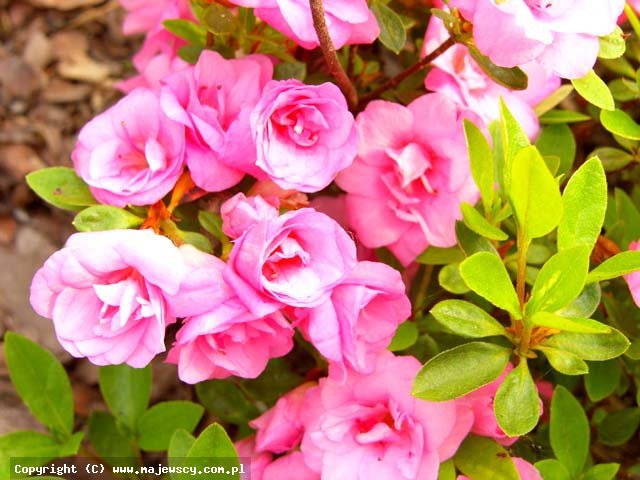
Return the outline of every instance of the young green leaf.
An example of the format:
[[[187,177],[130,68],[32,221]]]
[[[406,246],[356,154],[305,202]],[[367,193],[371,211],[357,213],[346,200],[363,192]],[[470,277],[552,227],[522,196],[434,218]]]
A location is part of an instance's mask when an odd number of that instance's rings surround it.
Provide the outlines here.
[[[598,439],[602,444],[612,446],[622,445],[628,442],[632,437],[640,425],[640,408],[627,408],[625,409],[616,411],[607,414],[599,425],[598,435]]]
[[[455,230],[459,245],[461,249],[467,257],[479,252],[488,252],[499,258],[499,254],[491,242],[487,239],[470,230],[464,223],[459,221],[456,224]]]
[[[559,372],[566,375],[583,375],[589,372],[589,366],[581,359],[577,356],[571,353],[566,351],[539,345],[534,349],[541,351],[546,357],[552,367]]]
[[[612,359],[622,355],[628,348],[630,343],[626,337],[616,329],[612,328],[610,333],[606,334],[596,334],[564,332],[555,335],[544,341],[541,345],[567,351],[575,355],[584,360],[601,361]]]
[[[192,432],[200,421],[204,412],[204,407],[194,403],[186,401],[168,401],[156,404],[146,411],[138,420],[139,444],[140,448],[146,451],[162,451],[167,450],[172,436],[177,429],[181,429]]]
[[[397,54],[402,50],[406,42],[406,31],[401,18],[393,10],[383,3],[379,1],[374,1],[371,7],[372,12],[373,12],[380,27],[380,33],[379,40],[388,48],[392,51]]]
[[[195,45],[202,46],[206,45],[206,30],[201,25],[197,24],[192,21],[184,19],[171,19],[163,21],[163,25],[166,30],[188,42]]]
[[[475,182],[480,192],[485,213],[491,211],[495,196],[493,155],[490,145],[481,130],[469,120],[464,119],[464,128],[469,155],[471,172]]]
[[[87,208],[78,213],[74,219],[73,224],[78,231],[82,232],[137,228],[143,223],[144,219],[137,216],[127,210],[112,206],[106,205],[95,205]]]
[[[555,459],[544,459],[534,464],[536,468],[540,473],[544,480],[572,480],[572,478],[562,463]]]
[[[414,345],[418,339],[419,332],[415,322],[410,321],[406,321],[399,325],[397,330],[388,347],[388,350],[393,351],[399,351],[404,350]]]
[[[500,132],[502,152],[504,157],[502,171],[503,169],[504,182],[503,180],[505,191],[508,193],[510,189],[511,178],[512,174],[512,165],[517,154],[522,150],[531,145],[528,137],[503,100],[501,98],[500,105]],[[494,143],[494,151],[496,150]]]
[[[460,273],[459,264],[455,263],[454,264],[446,265],[438,272],[438,279],[439,283],[442,288],[449,292],[459,295],[469,292],[469,288],[464,281]]]
[[[574,88],[571,84],[564,84],[557,89],[535,106],[535,114],[539,117],[550,111],[564,100],[573,92]]]
[[[100,457],[113,465],[121,466],[119,465],[136,467],[136,455],[131,438],[123,434],[117,426],[115,418],[107,412],[93,411],[89,419],[89,438],[94,448]]]
[[[413,388],[413,395],[424,400],[435,401],[445,401],[455,399],[487,384],[496,379],[505,369],[511,354],[510,349],[498,345],[481,342],[471,342],[443,352],[434,357],[427,362],[416,376]],[[482,365],[482,369],[477,369],[478,365]]]
[[[200,434],[191,447],[184,459],[183,466],[202,470],[206,467],[217,466],[221,466],[230,471],[235,467],[233,471],[238,473],[228,476],[231,478],[240,479],[238,454],[226,431],[217,423],[209,426]],[[191,476],[188,472],[171,476],[177,480],[189,479]]]
[[[558,315],[570,318],[588,318],[595,312],[601,300],[601,289],[599,283],[587,283],[578,297],[569,305],[555,312]]]
[[[479,307],[467,301],[450,299],[440,302],[430,312],[438,322],[455,334],[470,338],[478,338],[503,335],[506,335],[504,326],[485,311]]]
[[[185,430],[179,429],[175,431],[170,440],[167,455],[168,462],[170,467],[177,467],[182,466],[184,459],[195,442],[195,437]],[[173,480],[176,479],[175,473],[170,475]]]
[[[640,125],[630,116],[624,111],[616,109],[612,111],[603,110],[600,114],[600,121],[605,129],[614,134],[629,140],[640,140]]]
[[[594,105],[604,110],[614,110],[615,104],[613,97],[606,83],[592,70],[582,78],[570,80],[578,93],[585,99]]]
[[[521,318],[519,302],[512,282],[505,267],[500,258],[488,252],[479,252],[466,259],[460,266],[461,275],[468,287],[490,302],[502,309],[508,312],[516,318]]]
[[[87,185],[75,172],[72,168],[64,167],[51,167],[29,173],[26,177],[26,181],[30,188],[40,197],[52,205],[67,210],[81,210],[87,206],[94,205],[97,203],[90,191]]]
[[[450,459],[445,462],[441,463],[439,468],[437,480],[457,480],[457,475],[455,465],[452,459]]]
[[[537,424],[541,413],[538,392],[525,360],[521,359],[520,363],[505,377],[494,398],[494,410],[498,424],[508,436],[519,436],[530,432]]]
[[[578,246],[585,245],[591,250],[595,244],[602,227],[607,207],[607,185],[606,176],[600,160],[596,157],[592,157],[583,164],[572,176],[568,182],[562,197],[563,207],[563,214],[558,229],[558,249],[563,250]]]
[[[622,149],[611,147],[599,147],[592,152],[589,157],[598,157],[601,161],[605,172],[614,172],[622,169],[634,161],[633,155]]]
[[[624,251],[606,260],[588,274],[587,279],[587,283],[600,282],[628,274],[640,270],[640,251]]]
[[[620,465],[616,463],[608,463],[602,464],[594,465],[583,474],[582,480],[613,480],[615,477],[620,467]]]
[[[421,264],[432,265],[447,265],[453,263],[459,263],[465,259],[465,253],[457,246],[449,248],[442,248],[430,246],[423,253],[419,255],[416,261]]]
[[[143,414],[147,407],[150,399],[152,374],[150,366],[142,369],[136,369],[123,364],[101,367],[99,373],[99,382],[100,390],[108,407],[115,417],[134,432],[138,418]]]
[[[508,239],[508,235],[501,230],[490,223],[472,206],[467,203],[461,203],[461,210],[464,223],[473,231],[484,237],[492,240],[503,241]]]
[[[558,224],[562,215],[562,202],[558,185],[552,174],[548,169],[541,155],[535,147],[528,147],[519,151],[514,159],[511,171],[511,184],[509,192],[509,196],[519,227],[525,236],[531,239],[543,236],[552,231]]]
[[[461,473],[470,478],[475,479],[510,480],[519,480],[520,477],[513,461],[506,450],[492,439],[473,435],[469,435],[460,446],[453,460],[456,466]]]
[[[71,436],[74,414],[72,392],[69,379],[63,367],[51,353],[25,337],[9,331],[4,337],[4,353],[10,376],[16,390],[32,414],[36,418],[61,439],[67,439]]]
[[[540,123],[543,125],[550,125],[561,124],[576,123],[591,120],[590,116],[579,112],[567,110],[551,110],[540,117]]]
[[[578,246],[559,252],[553,256],[544,264],[537,277],[526,309],[529,314],[541,311],[553,312],[568,305],[579,296],[585,284],[589,265],[589,258],[590,248],[585,246]]]
[[[535,145],[543,156],[556,155],[559,159],[559,164],[555,175],[566,174],[571,168],[574,162],[576,153],[577,145],[572,130],[565,124],[558,124],[556,125],[550,125],[543,128],[539,135]]]
[[[551,328],[563,331],[581,333],[601,333],[605,334],[611,332],[611,328],[605,324],[595,320],[583,318],[573,318],[563,317],[552,313],[540,311],[532,315],[531,319],[531,323],[537,326]]]
[[[598,402],[613,394],[617,389],[621,376],[622,372],[619,361],[616,359],[602,362],[594,362],[589,365],[589,373],[585,378],[585,388],[589,397],[592,402]]]
[[[575,478],[582,472],[589,450],[590,429],[588,420],[582,406],[568,390],[562,386],[556,386],[551,402],[550,425],[550,442],[555,456],[566,468],[571,475]]]
[[[609,59],[613,59],[621,57],[625,53],[626,45],[623,30],[618,26],[616,26],[615,30],[608,35],[599,38],[600,43],[600,47],[598,55],[600,58]]]

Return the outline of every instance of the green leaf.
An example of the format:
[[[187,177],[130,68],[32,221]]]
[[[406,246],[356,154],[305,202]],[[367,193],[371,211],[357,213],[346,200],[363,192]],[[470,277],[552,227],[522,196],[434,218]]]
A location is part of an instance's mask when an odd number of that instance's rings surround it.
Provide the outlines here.
[[[479,252],[488,252],[499,258],[498,252],[490,241],[482,237],[468,228],[463,222],[456,222],[455,230],[459,245],[461,249],[467,257]]]
[[[123,434],[118,428],[114,417],[106,412],[93,411],[89,419],[89,438],[94,448],[100,457],[113,465],[136,466],[136,454],[132,443],[132,439]]]
[[[590,430],[588,419],[580,403],[564,386],[556,386],[551,402],[550,425],[549,433],[551,446],[556,457],[566,468],[574,478],[582,471],[589,451]]]
[[[630,344],[627,338],[617,330],[612,328],[611,333],[605,334],[595,334],[564,332],[557,334],[541,343],[542,346],[548,346],[567,351],[585,360],[600,361],[608,360],[620,356],[626,351]]]
[[[167,456],[168,462],[170,467],[177,467],[182,466],[184,459],[195,442],[195,437],[185,430],[179,429],[174,432],[174,433],[170,441]],[[175,480],[177,477],[175,473],[169,475]]]
[[[574,89],[572,85],[568,84],[562,85],[543,100],[539,104],[535,106],[535,112],[538,117],[540,117],[554,108],[564,100],[572,93]]]
[[[173,34],[185,40],[189,43],[199,46],[204,46],[206,43],[206,30],[201,26],[189,20],[183,19],[171,19],[162,21],[164,28]]]
[[[508,68],[497,66],[488,57],[481,53],[475,45],[471,44],[466,44],[470,55],[488,76],[497,83],[512,90],[525,90],[528,86],[528,78],[525,72],[518,67]]]
[[[232,10],[222,5],[216,3],[212,3],[204,9],[202,16],[202,21],[207,30],[217,35],[231,34],[237,31],[238,27],[238,21]]]
[[[401,18],[390,8],[380,1],[377,1],[372,4],[371,9],[375,16],[380,28],[380,33],[379,40],[390,50],[397,54],[402,50],[406,42],[406,31]]]
[[[540,404],[537,388],[529,371],[526,360],[521,359],[520,363],[507,375],[496,393],[494,400],[494,410],[498,424],[508,436],[519,436],[530,432],[537,424],[541,413]]]
[[[455,334],[470,338],[478,338],[505,335],[505,329],[503,325],[478,306],[466,301],[465,300],[445,300],[437,304],[430,312],[439,323]]]
[[[230,380],[212,380],[210,381],[202,382],[196,385],[196,392],[200,401],[211,414],[223,421],[238,424],[243,424],[256,417],[260,414],[259,410],[246,397],[238,386]]]
[[[196,428],[204,412],[204,407],[194,403],[186,401],[168,401],[154,405],[143,414],[138,421],[139,443],[140,448],[147,451],[162,451],[167,450],[172,436],[177,429],[181,429],[191,432]]]
[[[622,169],[634,161],[633,155],[623,150],[612,147],[599,147],[590,154],[589,158],[594,157],[600,158],[605,172],[614,172]]]
[[[598,436],[599,442],[605,445],[614,446],[622,445],[628,442],[632,437],[640,425],[640,409],[636,408],[628,408],[607,414],[599,425]]]
[[[19,463],[23,466],[28,467],[33,467],[42,465],[55,458],[76,455],[83,436],[82,432],[79,432],[70,437],[63,445],[50,435],[34,431],[16,431],[0,436],[0,478],[9,478],[9,474],[5,476],[5,472],[8,472],[10,465],[10,460],[15,460],[19,459]]]
[[[615,104],[613,97],[606,83],[592,70],[583,77],[578,79],[572,79],[571,81],[577,92],[586,100],[598,107],[604,110],[614,110]]]
[[[562,463],[555,459],[546,459],[535,463],[535,467],[537,468],[541,475],[544,480],[571,480],[571,477]]]
[[[461,262],[465,257],[465,253],[457,246],[449,248],[442,248],[430,246],[423,253],[419,255],[416,261],[421,264],[432,265],[444,265]]]
[[[583,474],[582,480],[610,480],[614,479],[620,467],[620,465],[616,463],[608,463],[602,464],[594,465]]]
[[[100,390],[105,401],[113,415],[133,432],[136,426],[137,421],[147,408],[150,399],[152,374],[150,366],[142,369],[136,369],[123,364],[101,367],[99,373],[99,382]]]
[[[82,232],[137,228],[143,223],[143,219],[124,209],[107,205],[96,205],[87,208],[78,213],[74,219],[73,224],[78,231]]]
[[[552,174],[548,169],[542,157],[535,147],[528,147],[521,150],[514,158],[511,173],[511,185],[509,196],[519,227],[526,238],[536,238],[544,236],[553,230],[558,224],[562,215],[562,202],[558,185]]]
[[[68,210],[82,210],[83,207],[94,205],[97,203],[86,184],[75,172],[72,168],[64,167],[51,167],[29,173],[26,177],[26,181],[30,188],[40,197],[47,202],[56,207]]]
[[[555,125],[549,125],[543,128],[535,144],[538,149],[543,156],[556,155],[559,159],[559,166],[556,175],[565,174],[570,170],[574,162],[577,148],[575,139],[572,130],[565,124],[557,124]]]
[[[488,438],[471,435],[464,440],[453,459],[456,467],[466,476],[471,479],[514,480],[519,480],[520,477],[513,461],[506,450],[500,445],[493,440]]]
[[[559,372],[568,375],[583,375],[589,372],[589,366],[581,359],[577,356],[569,352],[553,348],[546,347],[539,345],[535,349],[542,351],[553,368]]]
[[[618,360],[609,360],[609,361],[589,363],[589,373],[585,378],[585,388],[589,397],[592,402],[598,402],[613,394],[616,390],[618,386],[622,372]]]
[[[640,251],[624,251],[606,260],[588,274],[587,278],[587,282],[600,282],[628,274],[640,270]]]
[[[616,109],[617,110],[609,111],[603,110],[600,114],[600,121],[605,129],[614,134],[629,140],[640,140],[640,125],[638,125],[632,117],[622,110]]]
[[[607,185],[606,176],[600,160],[596,157],[592,157],[583,164],[572,176],[568,182],[562,197],[563,207],[563,214],[558,229],[558,249],[563,250],[578,246],[587,246],[591,250],[595,244],[602,228],[607,207]]]
[[[500,131],[502,150],[504,157],[503,165],[504,187],[507,192],[510,190],[511,178],[514,159],[519,152],[531,145],[527,135],[513,115],[509,110],[502,98],[500,101]]]
[[[555,312],[558,315],[570,318],[588,318],[595,312],[601,300],[601,289],[599,283],[587,283],[578,297],[569,305]]]
[[[455,466],[453,461],[454,460],[450,459],[440,464],[437,480],[456,480],[457,476]]]
[[[305,80],[307,73],[307,64],[303,62],[284,62],[279,64],[274,67],[274,79],[279,80],[296,79],[301,81]]]
[[[537,277],[526,309],[529,314],[541,311],[553,312],[568,305],[578,297],[582,291],[586,280],[589,264],[589,258],[590,248],[585,246],[579,246],[558,252],[544,264]]]
[[[584,333],[601,333],[605,334],[611,331],[610,327],[596,320],[581,318],[569,318],[556,315],[552,313],[540,311],[532,315],[531,320],[533,325],[555,329],[569,332]]]
[[[205,429],[198,437],[189,450],[182,465],[185,467],[195,468],[201,471],[207,466],[224,467],[229,471],[235,471],[236,473],[232,475],[228,475],[228,478],[240,479],[238,456],[235,447],[224,429],[218,424],[212,424]],[[188,473],[175,474],[172,478],[179,480],[192,478],[192,474]]]
[[[625,53],[626,45],[622,29],[618,26],[616,26],[615,30],[608,35],[599,37],[600,47],[598,57],[608,59],[613,59],[621,57]]]
[[[199,59],[200,55],[205,48],[205,47],[199,45],[195,45],[187,44],[189,45],[184,45],[178,49],[178,55],[181,59],[190,64],[195,65]]]
[[[472,206],[467,203],[461,203],[461,209],[464,223],[473,231],[486,238],[499,241],[503,241],[508,239],[508,235],[490,223]]]
[[[511,355],[510,349],[498,345],[481,342],[470,342],[443,352],[429,360],[422,368],[415,378],[412,395],[422,399],[432,401],[444,401],[457,398],[492,382],[504,371]],[[478,369],[477,365],[482,365],[482,369]]]
[[[393,338],[388,346],[388,350],[393,351],[399,351],[404,350],[414,345],[418,338],[418,329],[415,323],[416,322],[406,321],[399,325]]]
[[[459,264],[451,264],[443,267],[438,274],[438,280],[441,287],[449,292],[460,295],[468,292],[469,290],[460,273]]]
[[[69,439],[73,428],[73,418],[74,414],[72,392],[69,379],[63,367],[51,353],[25,337],[12,332],[7,332],[4,337],[4,353],[10,377],[16,390],[34,417],[42,423],[61,439]]]
[[[493,154],[490,146],[482,131],[469,120],[464,119],[464,128],[469,155],[471,172],[474,180],[480,192],[485,213],[491,211],[495,196]]]
[[[591,120],[590,116],[579,112],[567,110],[551,110],[540,117],[540,123],[543,125],[565,124],[572,123],[576,123]]]
[[[521,313],[518,298],[511,280],[505,267],[500,258],[488,252],[479,252],[466,259],[460,266],[460,272],[468,287],[493,304],[508,312],[516,318],[521,318]]]

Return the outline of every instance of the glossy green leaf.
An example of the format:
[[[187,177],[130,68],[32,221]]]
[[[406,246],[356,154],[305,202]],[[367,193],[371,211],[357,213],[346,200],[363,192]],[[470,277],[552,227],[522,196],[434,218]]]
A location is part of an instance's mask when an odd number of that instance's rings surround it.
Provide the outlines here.
[[[475,182],[481,194],[481,198],[485,213],[491,211],[495,196],[493,154],[490,146],[482,131],[469,120],[464,119],[464,128],[469,155],[471,172]]]
[[[168,401],[156,404],[146,411],[138,420],[139,444],[140,448],[147,451],[162,451],[167,450],[170,440],[177,429],[182,429],[192,433],[198,424],[204,412],[204,407],[194,403],[186,401]]]
[[[493,440],[485,437],[469,435],[460,446],[454,457],[454,462],[459,471],[467,477],[471,479],[516,480],[520,480],[520,477],[513,461],[506,450],[500,445]]]
[[[640,251],[624,251],[606,260],[588,274],[587,282],[600,282],[622,276],[640,270]]]
[[[585,99],[594,105],[604,110],[614,110],[615,104],[613,97],[606,83],[592,70],[588,74],[581,78],[577,79],[572,79],[571,81],[577,92]]]
[[[531,323],[537,326],[551,328],[563,331],[582,333],[607,333],[611,332],[611,328],[605,324],[595,320],[583,318],[573,318],[563,317],[552,313],[540,311],[532,315],[531,319]]]
[[[471,342],[443,352],[434,357],[427,362],[416,376],[413,388],[413,395],[424,400],[435,401],[446,401],[462,396],[495,380],[506,368],[511,352],[508,348],[493,344],[481,342]],[[482,369],[478,369],[478,365],[482,365]]]
[[[571,168],[574,162],[577,148],[575,139],[572,130],[565,124],[548,125],[542,129],[535,145],[543,156],[554,155],[559,158],[559,163],[558,168],[555,174],[566,174]]]
[[[536,349],[541,351],[547,359],[552,367],[559,372],[566,375],[583,375],[589,372],[589,366],[581,359],[577,356],[569,352],[553,348],[541,346],[537,346]]]
[[[566,468],[575,478],[582,470],[588,455],[590,434],[589,422],[580,402],[563,386],[556,386],[551,402],[550,425],[549,433],[551,446],[556,457]]]
[[[519,436],[528,433],[537,425],[541,412],[537,388],[527,366],[527,361],[522,361],[507,375],[496,393],[494,400],[494,410],[498,424],[508,436]]]
[[[627,408],[613,412],[607,414],[599,425],[598,434],[598,440],[605,445],[614,446],[622,445],[628,442],[632,437],[640,425],[640,409],[636,408]]]
[[[473,231],[484,237],[492,240],[503,241],[508,239],[508,235],[490,223],[472,206],[467,203],[461,203],[461,208],[464,224]]]
[[[50,167],[29,173],[26,177],[26,181],[30,188],[41,198],[56,207],[68,210],[81,210],[87,206],[94,205],[97,203],[90,191],[87,185],[75,172],[72,168],[64,167]]]
[[[535,463],[535,466],[538,470],[542,476],[543,480],[572,480],[571,476],[562,463],[555,459],[545,459]]]
[[[557,334],[541,343],[544,346],[548,346],[570,352],[584,360],[601,361],[607,360],[618,357],[626,351],[630,344],[627,338],[617,330],[612,328],[610,333],[606,334],[596,334],[565,332]]]
[[[616,26],[615,30],[608,35],[599,38],[600,46],[598,55],[600,58],[611,59],[619,58],[625,53],[626,45],[623,30],[618,26]]]
[[[74,414],[72,392],[70,382],[65,370],[58,360],[48,351],[25,337],[9,331],[4,337],[4,353],[10,377],[16,390],[22,400],[30,410],[31,414],[60,438],[66,439],[70,437],[73,427],[73,420]]]
[[[488,252],[479,252],[466,259],[460,266],[460,272],[468,287],[493,304],[502,309],[507,311],[516,318],[521,318],[519,302],[515,289],[506,269],[500,258]]]
[[[505,335],[505,327],[485,311],[479,307],[467,301],[450,299],[438,303],[430,312],[439,323],[455,334],[470,338],[478,338]]]
[[[589,397],[592,402],[598,402],[613,394],[616,390],[618,386],[622,372],[619,361],[616,359],[602,362],[593,362],[589,364],[589,373],[585,378],[585,388]]]
[[[502,170],[504,178],[503,183],[507,194],[510,190],[510,186],[514,160],[520,151],[531,145],[528,136],[511,112],[503,100],[501,98],[500,103],[500,133],[502,154],[504,158]],[[494,151],[496,149],[494,144]]]
[[[564,100],[573,92],[574,88],[571,84],[564,84],[557,89],[535,106],[535,112],[538,117],[540,117],[554,108]]]
[[[400,52],[406,43],[406,29],[399,15],[386,5],[378,0],[372,3],[371,9],[375,16],[380,27],[380,31],[379,40],[388,48],[396,54]]]
[[[81,232],[110,230],[119,229],[130,229],[139,227],[145,220],[124,209],[107,205],[95,205],[87,208],[78,213],[74,219],[73,224],[77,230]]]
[[[399,351],[404,350],[414,345],[417,341],[419,332],[415,322],[410,321],[406,321],[399,325],[397,330],[388,347],[388,350],[393,351]]]
[[[561,124],[576,123],[591,120],[590,116],[579,112],[568,110],[551,110],[540,117],[540,123],[543,125],[550,125]]]
[[[509,191],[509,196],[519,227],[526,238],[537,238],[545,235],[552,231],[558,224],[562,215],[562,202],[558,185],[552,174],[548,169],[542,157],[535,147],[527,147],[519,152],[514,159],[511,172],[511,187]]]
[[[601,299],[601,289],[599,283],[587,283],[580,294],[572,303],[561,309],[554,312],[558,315],[570,318],[588,318],[596,311]]]
[[[609,111],[603,110],[600,115],[600,120],[604,128],[610,132],[626,139],[635,140],[640,140],[640,125],[630,116],[625,112],[617,109],[613,111]]]
[[[489,252],[498,258],[499,255],[492,242],[469,229],[464,223],[459,221],[456,224],[455,230],[459,245],[461,249],[467,257],[479,252]]]
[[[438,279],[440,286],[448,292],[460,295],[469,292],[469,288],[464,281],[460,273],[459,264],[449,264],[451,265],[446,265],[438,272]]]
[[[133,432],[136,426],[137,421],[147,408],[150,399],[152,374],[150,366],[140,369],[136,369],[124,364],[120,365],[106,366],[100,368],[99,375],[99,384],[102,395],[112,414]]]

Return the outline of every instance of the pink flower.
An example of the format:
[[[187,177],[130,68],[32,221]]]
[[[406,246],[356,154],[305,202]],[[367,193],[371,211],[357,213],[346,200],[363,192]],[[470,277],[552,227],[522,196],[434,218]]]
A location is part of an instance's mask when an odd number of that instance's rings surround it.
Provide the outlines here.
[[[355,123],[342,93],[334,84],[306,85],[297,80],[271,81],[266,87],[251,116],[251,124],[257,149],[256,166],[280,187],[308,192],[319,191],[330,184],[338,172],[352,164],[357,148],[357,137]]]
[[[280,309],[283,305],[308,308],[318,306],[329,298],[334,287],[343,280],[356,264],[355,245],[349,236],[335,221],[323,214],[307,208],[286,213],[275,219],[266,219],[248,228],[243,235],[236,240],[224,273],[224,278],[248,309],[258,316],[263,316]]]
[[[497,65],[508,67],[518,66],[534,61],[564,78],[580,78],[592,69],[599,51],[599,37],[608,35],[614,31],[618,17],[623,12],[624,0],[595,1],[591,0],[513,0],[506,2],[498,2],[494,0],[452,0],[449,6],[459,8],[464,17],[473,22],[473,34],[477,47]]]
[[[626,282],[636,305],[640,307],[640,271],[637,271],[630,274],[623,276]],[[631,251],[636,251],[640,250],[640,239],[639,241],[630,242],[629,249]]]
[[[250,313],[225,284],[221,274],[226,264],[215,257],[206,254],[206,261],[190,262],[187,275],[178,292],[169,298],[169,305],[176,316],[185,317],[184,323],[176,335],[176,340],[167,357],[167,362],[177,364],[180,380],[192,384],[209,379],[224,378],[233,375],[245,378],[254,378],[264,371],[269,359],[287,354],[293,346],[293,329],[280,312],[274,312],[260,318]]]
[[[500,97],[503,99],[531,139],[535,138],[539,131],[539,123],[534,107],[560,86],[561,79],[533,61],[522,66],[528,76],[529,82],[528,88],[523,91],[514,91],[501,86],[490,79],[470,56],[467,48],[462,45],[455,45],[440,56],[433,63],[434,67],[429,72],[425,80],[425,87],[429,90],[443,93],[455,102],[472,110],[488,125],[493,121],[499,119]],[[441,20],[433,16],[428,27],[423,46],[423,56],[434,50],[449,36]]]
[[[151,205],[164,197],[174,186],[183,171],[184,163],[184,128],[163,114],[158,97],[148,89],[136,89],[113,106],[87,123],[80,132],[72,157],[76,171],[89,186],[96,199],[102,203],[123,207],[127,205]]]
[[[517,457],[511,457],[520,476],[520,480],[543,480],[541,475],[537,469],[531,464],[525,460],[521,458]],[[470,480],[467,476],[459,475],[456,480]]]
[[[31,285],[31,305],[38,314],[53,320],[58,339],[63,347],[74,357],[86,357],[93,363],[99,365],[126,363],[134,367],[142,367],[148,364],[155,355],[165,350],[164,341],[165,326],[175,321],[168,307],[167,298],[177,292],[187,273],[186,256],[193,262],[201,256],[192,246],[176,247],[166,237],[155,235],[151,230],[113,230],[100,232],[78,233],[71,236],[63,249],[53,254],[36,274]]]
[[[302,453],[299,451],[293,451],[275,459],[271,452],[255,450],[255,437],[250,437],[235,443],[238,454],[241,459],[246,458],[251,458],[250,475],[246,475],[246,479],[257,480],[283,480],[296,478],[294,480],[320,480],[320,476],[315,472],[309,469],[304,460]]]
[[[189,68],[189,64],[178,57],[175,57],[167,53],[159,53],[153,57],[144,65],[139,74],[127,79],[121,81],[116,84],[116,88],[125,93],[129,93],[135,89],[140,87],[147,88],[155,92],[159,92],[161,87],[161,81],[173,73]]]
[[[279,213],[276,207],[266,201],[260,196],[252,196],[248,198],[242,193],[238,193],[233,197],[226,201],[221,207],[220,214],[223,222],[222,227],[222,231],[230,238],[234,239],[240,237],[247,229],[263,220],[271,220],[278,217]]]
[[[478,193],[470,173],[467,149],[460,117],[473,115],[441,94],[428,94],[417,99],[407,107],[392,102],[374,101],[358,116],[359,143],[358,156],[352,166],[339,174],[335,182],[347,192],[347,213],[350,224],[363,244],[370,248],[388,247],[405,266],[412,262],[427,246],[450,247],[456,243],[455,221],[461,217],[459,204],[463,202],[475,203]]]
[[[386,264],[374,262],[360,262],[343,282],[334,289],[330,299],[311,310],[302,310],[297,313],[302,319],[301,326],[305,335],[327,359],[364,374],[370,373],[375,369],[377,357],[389,344],[399,324],[411,315],[411,304],[405,292],[406,289],[399,272]]]
[[[313,49],[319,45],[312,18],[311,11],[308,0],[229,0],[234,4],[245,7],[254,8],[256,16],[306,49]],[[334,0],[324,2],[324,7],[329,33],[336,48],[340,48],[347,44],[370,44],[379,36],[380,30],[374,15],[368,7],[366,0]]]
[[[264,55],[251,55],[238,59],[226,60],[215,51],[203,51],[196,65],[176,73],[165,79],[161,94],[162,107],[167,116],[185,127],[187,132],[186,151],[187,164],[195,184],[206,191],[222,191],[235,185],[243,178],[245,165],[251,166],[256,162],[255,146],[251,137],[249,114],[259,99],[264,86],[272,76],[272,62]]]
[[[467,408],[459,408],[455,401],[433,403],[420,400],[410,396],[414,378],[420,368],[418,360],[412,357],[395,357],[390,352],[380,355],[375,371],[367,376],[348,370],[345,384],[335,378],[337,372],[331,366],[328,378],[320,380],[319,385],[309,390],[305,397],[302,417],[305,430],[301,450],[308,466],[320,474],[323,480],[411,479],[434,480],[438,477],[439,464],[452,456],[470,429],[472,416]]]

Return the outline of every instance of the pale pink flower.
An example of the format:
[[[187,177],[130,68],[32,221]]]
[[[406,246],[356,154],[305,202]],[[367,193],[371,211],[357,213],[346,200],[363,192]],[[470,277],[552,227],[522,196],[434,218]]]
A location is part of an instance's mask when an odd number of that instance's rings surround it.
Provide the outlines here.
[[[189,64],[183,60],[179,58],[166,53],[158,53],[147,62],[141,69],[139,74],[116,83],[115,87],[126,94],[139,87],[147,88],[155,92],[159,92],[161,87],[161,81],[173,73],[189,68]]]
[[[271,220],[278,217],[279,213],[275,205],[269,203],[260,196],[252,196],[248,198],[242,193],[238,193],[221,205],[220,213],[222,220],[222,230],[225,235],[232,239],[240,237],[247,229],[263,220]]]

